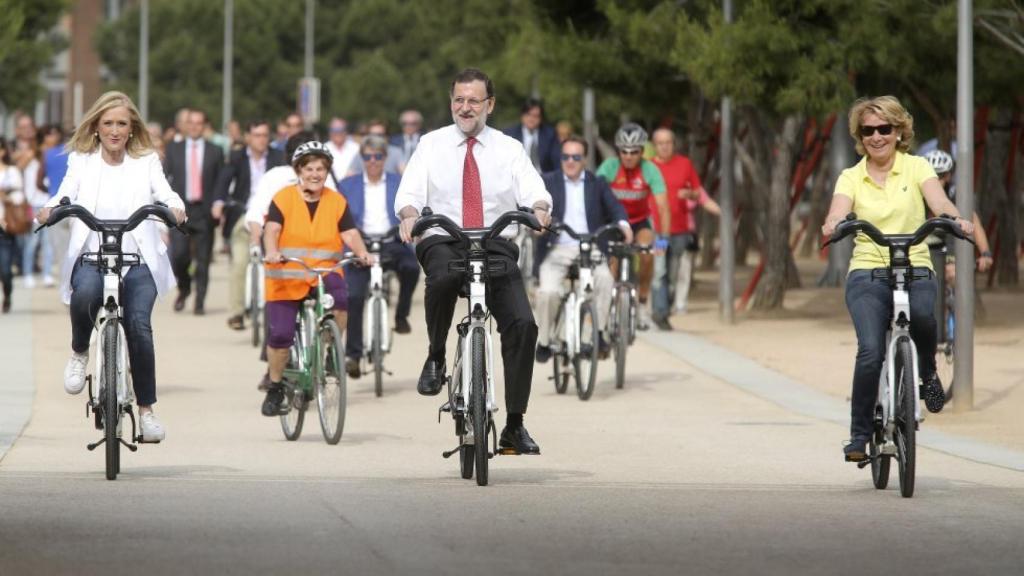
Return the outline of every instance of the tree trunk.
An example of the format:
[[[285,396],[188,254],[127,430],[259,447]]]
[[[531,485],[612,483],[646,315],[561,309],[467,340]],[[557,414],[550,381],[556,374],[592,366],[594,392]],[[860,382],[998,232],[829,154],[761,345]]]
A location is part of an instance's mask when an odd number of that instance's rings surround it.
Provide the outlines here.
[[[781,130],[776,131],[773,139],[774,160],[771,164],[770,188],[766,216],[764,256],[765,260],[764,272],[753,297],[753,308],[763,310],[774,310],[782,307],[790,270],[789,266],[792,256],[789,249],[790,230],[789,219],[789,208],[792,173],[797,148],[800,144],[802,118],[795,113],[783,119]]]
[[[822,159],[819,163],[813,180],[807,226],[803,240],[800,253],[802,257],[809,257],[817,251],[820,244],[820,229],[828,211],[831,195],[827,193],[827,186],[831,182],[828,159],[828,144],[826,144]]]
[[[1014,181],[1008,183],[1006,177],[1011,144],[1011,131],[1012,113],[1006,109],[993,110],[990,116],[981,184],[976,200],[976,206],[982,205],[977,199],[985,196],[986,204],[993,206],[999,219],[996,234],[989,236],[993,249],[998,242],[1001,251],[998,256],[996,277],[999,284],[1005,286],[1018,286],[1019,280],[1017,250],[1020,240],[1017,227],[1020,207],[1020,197],[1017,192],[1018,170],[1014,170]]]

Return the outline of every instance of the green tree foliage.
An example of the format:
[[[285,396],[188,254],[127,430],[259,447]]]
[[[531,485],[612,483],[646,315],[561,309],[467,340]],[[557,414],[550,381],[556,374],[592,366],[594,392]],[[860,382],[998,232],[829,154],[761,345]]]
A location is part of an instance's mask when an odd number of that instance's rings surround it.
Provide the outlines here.
[[[65,39],[53,32],[54,27],[67,7],[68,0],[0,0],[0,88],[0,102],[9,109],[31,109],[37,99],[41,96],[42,88],[39,83],[39,75],[65,43]]]

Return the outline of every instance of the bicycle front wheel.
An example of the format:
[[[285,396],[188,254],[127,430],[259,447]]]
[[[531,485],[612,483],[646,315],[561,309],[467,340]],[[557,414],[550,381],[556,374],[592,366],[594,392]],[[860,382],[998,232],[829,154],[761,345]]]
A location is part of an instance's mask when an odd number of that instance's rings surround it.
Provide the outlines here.
[[[869,454],[871,458],[871,469],[873,484],[876,489],[883,490],[888,486],[890,472],[891,456],[887,455],[881,454],[880,447],[882,440],[882,435],[881,430],[876,428],[869,442]]]
[[[375,394],[377,397],[381,397],[383,393],[383,326],[387,320],[384,312],[382,299],[378,298],[373,298],[372,315],[373,313],[374,322],[370,357],[374,372]]]
[[[486,362],[485,336],[482,329],[475,329],[471,336],[472,379],[470,393],[470,402],[474,439],[474,448],[477,485],[486,486],[488,482],[488,475],[489,453],[488,447],[489,415],[486,402]]]
[[[316,396],[322,430],[325,441],[329,444],[337,444],[343,433],[347,400],[346,379],[343,344],[341,332],[334,318],[329,317],[322,324],[320,328],[321,369],[320,374],[315,383]]]
[[[105,321],[103,332],[103,362],[101,394],[102,398],[104,430],[106,476],[107,480],[115,480],[119,472],[120,444],[117,433],[120,422],[121,413],[117,395],[118,379],[118,366],[119,326],[117,318]]]
[[[592,396],[595,386],[597,373],[599,346],[599,329],[591,302],[585,302],[580,306],[579,321],[579,329],[580,341],[579,350],[573,362],[577,393],[580,400],[586,401]]]
[[[632,316],[630,296],[628,290],[620,290],[613,308],[616,315],[614,338],[614,358],[616,370],[615,382],[617,390],[624,388],[626,356],[630,338]]]
[[[896,351],[897,355],[895,368],[896,380],[896,400],[897,404],[895,436],[899,466],[900,494],[906,498],[912,497],[915,485],[916,451],[916,423],[917,388],[913,379],[913,370],[911,346],[909,339],[902,339],[897,345]]]

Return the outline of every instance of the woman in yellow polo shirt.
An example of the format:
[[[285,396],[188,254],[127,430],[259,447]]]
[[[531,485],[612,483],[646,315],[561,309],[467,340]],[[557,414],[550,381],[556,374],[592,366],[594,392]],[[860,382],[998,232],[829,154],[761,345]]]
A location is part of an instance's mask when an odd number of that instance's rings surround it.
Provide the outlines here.
[[[838,179],[829,213],[822,228],[822,233],[829,236],[848,213],[856,212],[858,218],[870,222],[885,234],[912,234],[925,220],[927,207],[932,213],[953,215],[967,235],[973,232],[973,223],[962,218],[948,198],[928,160],[908,154],[914,134],[912,117],[894,96],[857,99],[849,114],[849,130],[863,159],[854,167],[844,170]],[[892,290],[886,282],[872,281],[871,270],[886,267],[889,259],[888,249],[877,245],[864,235],[857,235],[844,297],[857,334],[858,348],[853,378],[851,414],[851,439],[843,451],[851,462],[866,458],[866,445],[870,436],[878,383],[885,355],[885,337],[892,312]],[[933,273],[929,278],[915,281],[910,285],[911,335],[919,352],[922,396],[929,411],[940,412],[945,401],[942,385],[936,374],[935,355],[937,340],[937,326],[932,312],[936,295],[936,285]],[[927,245],[921,244],[910,249],[911,262],[914,268],[932,270]]]
[[[312,141],[299,146],[290,161],[298,177],[298,183],[284,188],[275,194],[268,212],[264,233],[266,272],[266,310],[269,330],[267,348],[270,383],[261,411],[266,417],[287,413],[289,407],[284,404],[283,373],[295,335],[295,319],[301,302],[314,287],[318,279],[299,264],[283,261],[286,256],[301,258],[311,268],[329,268],[340,262],[346,243],[365,264],[370,264],[370,258],[344,198],[340,193],[324,186],[332,165],[332,155],[321,142]],[[339,269],[325,276],[324,287],[334,300],[333,313],[340,327],[346,327],[347,285]]]

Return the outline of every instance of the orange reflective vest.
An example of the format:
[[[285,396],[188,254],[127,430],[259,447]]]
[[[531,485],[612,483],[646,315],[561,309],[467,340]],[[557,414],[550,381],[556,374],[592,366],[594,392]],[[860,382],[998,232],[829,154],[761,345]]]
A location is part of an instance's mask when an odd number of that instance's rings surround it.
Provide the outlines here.
[[[337,226],[347,208],[347,201],[341,194],[326,187],[323,191],[313,219],[298,187],[293,185],[281,190],[275,195],[273,201],[283,213],[284,223],[279,239],[279,249],[283,256],[301,259],[312,268],[330,268],[343,258],[343,242]],[[278,301],[299,300],[305,297],[320,278],[293,261],[280,264],[267,264],[265,275],[266,301]],[[343,275],[339,269],[336,274]]]

